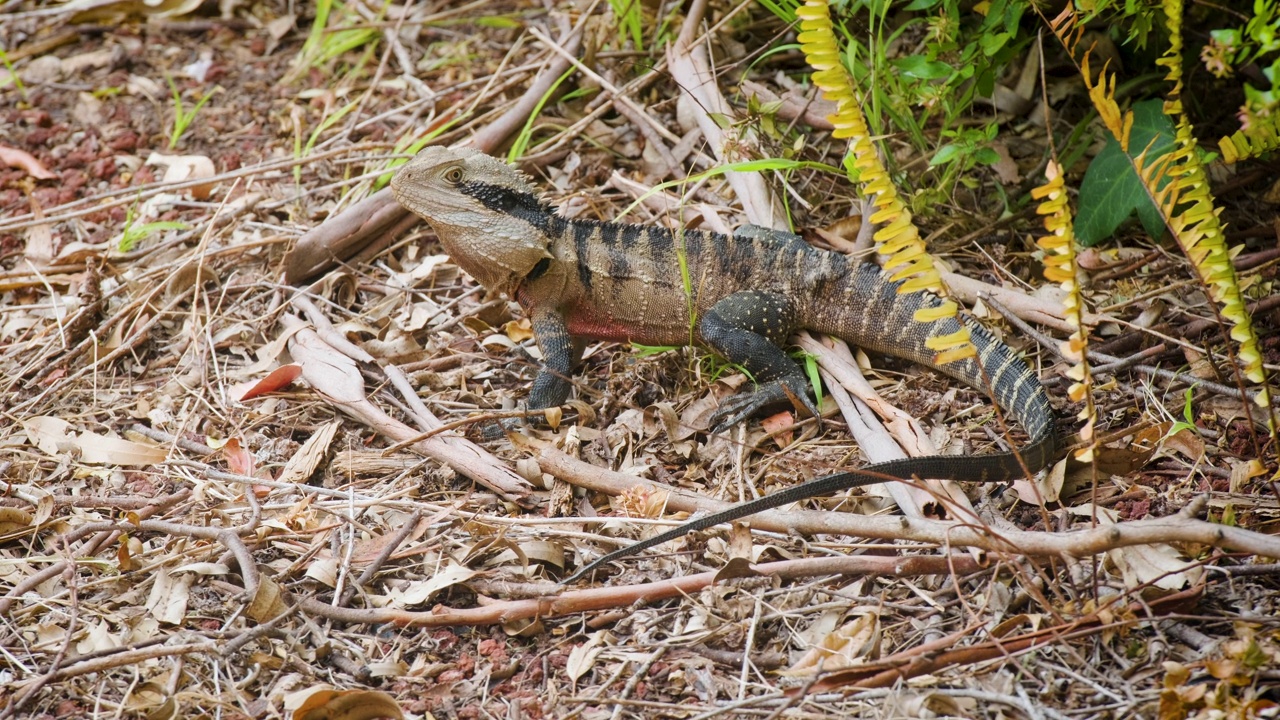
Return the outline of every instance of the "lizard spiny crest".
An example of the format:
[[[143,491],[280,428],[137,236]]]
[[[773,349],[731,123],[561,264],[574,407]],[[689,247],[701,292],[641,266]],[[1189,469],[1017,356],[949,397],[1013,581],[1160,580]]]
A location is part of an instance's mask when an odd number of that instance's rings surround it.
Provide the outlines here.
[[[393,193],[401,205],[427,220],[436,231],[446,252],[464,269],[488,289],[508,292],[543,260],[551,258],[546,231],[555,209],[540,201],[533,185],[516,169],[497,159],[470,148],[427,147],[400,169],[390,182]],[[538,230],[531,233],[530,224]]]

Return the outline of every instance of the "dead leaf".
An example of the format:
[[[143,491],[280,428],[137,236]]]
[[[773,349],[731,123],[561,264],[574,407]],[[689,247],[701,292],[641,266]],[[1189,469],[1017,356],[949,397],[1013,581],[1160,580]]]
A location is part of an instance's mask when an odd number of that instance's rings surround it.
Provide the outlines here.
[[[21,421],[29,442],[48,454],[55,456],[61,453],[78,454],[80,461],[89,464],[103,464],[127,466],[150,465],[163,462],[167,456],[167,448],[87,432],[77,433],[72,430],[70,423],[59,418],[46,416],[37,416]]]
[[[763,429],[772,436],[775,444],[781,449],[787,448],[794,441],[794,433],[792,429],[795,425],[794,415],[789,411],[783,411],[764,418],[760,421]]]
[[[284,708],[292,711],[291,716],[294,720],[370,720],[374,718],[392,718],[396,720],[403,720],[403,713],[394,699],[386,693],[370,690],[337,690],[324,685],[285,695]]]
[[[335,419],[318,428],[289,459],[278,477],[278,481],[284,483],[304,483],[316,470],[327,456],[331,444],[342,422]],[[296,367],[300,373],[300,366],[293,365],[285,367]]]
[[[117,0],[110,2],[99,0],[73,0],[62,7],[66,11],[75,12],[70,21],[74,24],[110,20],[119,21],[132,16],[161,18],[159,19],[178,17],[193,12],[202,4],[203,0]]]
[[[1183,455],[1188,459],[1195,462],[1203,458],[1205,451],[1205,441],[1192,430],[1184,427],[1176,433],[1164,438],[1163,445],[1167,449],[1175,451]]]
[[[212,159],[202,155],[167,155],[153,152],[147,159],[145,164],[163,166],[166,170],[161,181],[165,183],[177,183],[214,177],[217,173]],[[211,194],[215,183],[207,183],[191,187],[188,191],[196,200],[206,200]]]
[[[164,567],[154,570],[151,592],[145,604],[146,608],[157,621],[173,625],[179,625],[185,620],[187,608],[190,598],[190,589],[196,576],[186,573],[176,574]]]
[[[34,516],[20,509],[7,507],[0,507],[0,537],[23,532],[34,525]]]
[[[303,373],[300,365],[296,363],[291,364],[283,365],[270,372],[267,376],[252,384],[240,397],[238,401],[243,402],[265,394],[279,390],[288,386]]]
[[[589,671],[603,650],[602,646],[605,630],[594,632],[586,642],[576,645],[570,650],[565,669],[567,675],[571,682],[575,684],[584,675]]]
[[[529,318],[519,318],[521,319],[509,321],[502,326],[502,330],[510,340],[516,343],[522,342],[535,338]]]
[[[1004,142],[998,141],[990,142],[990,148],[995,151],[999,158],[997,162],[991,165],[1001,183],[1005,185],[1016,185],[1022,181],[1022,177],[1016,162],[1012,158]]]
[[[410,582],[403,588],[393,590],[390,598],[393,605],[403,607],[422,605],[438,592],[454,585],[467,581],[477,574],[474,570],[450,561],[445,566],[434,572],[428,580]]]
[[[239,438],[233,437],[222,443],[220,449],[230,471],[242,475],[252,477],[256,467],[256,460],[253,454],[241,446]]]
[[[846,623],[835,631],[825,636],[819,644],[807,651],[791,668],[778,672],[782,675],[793,677],[812,675],[816,673],[848,668],[862,663],[878,654],[879,634],[879,617],[868,612]]]
[[[28,175],[38,180],[54,179],[58,176],[48,170],[33,156],[25,151],[0,144],[0,162],[8,166],[26,171]]]
[[[278,584],[269,576],[260,574],[258,590],[246,609],[246,615],[257,622],[266,622],[279,616],[288,609],[284,599],[284,593]]]
[[[175,698],[166,691],[164,682],[150,681],[141,684],[130,692],[124,707],[129,711],[127,716],[146,718],[146,720],[168,720],[178,715],[178,708]]]

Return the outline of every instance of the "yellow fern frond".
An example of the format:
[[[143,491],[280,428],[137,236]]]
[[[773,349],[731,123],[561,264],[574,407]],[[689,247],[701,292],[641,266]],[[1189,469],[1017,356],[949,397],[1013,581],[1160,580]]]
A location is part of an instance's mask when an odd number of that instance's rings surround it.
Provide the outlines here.
[[[1076,278],[1076,256],[1073,228],[1061,166],[1051,159],[1045,171],[1047,183],[1031,190],[1032,199],[1043,201],[1036,208],[1037,214],[1044,216],[1044,225],[1049,234],[1039,239],[1036,244],[1044,251],[1044,276],[1052,282],[1058,283],[1064,292],[1065,321],[1073,328],[1073,332],[1061,346],[1062,355],[1075,363],[1066,375],[1074,381],[1069,387],[1068,395],[1073,401],[1085,403],[1079,417],[1086,422],[1080,432],[1085,445],[1076,454],[1077,459],[1086,462],[1091,461],[1096,443],[1094,432],[1096,412],[1092,397],[1092,380],[1087,358],[1087,331],[1084,324],[1084,298]]]
[[[877,210],[869,220],[874,224],[885,223],[874,235],[878,251],[886,257],[883,269],[895,280],[904,281],[898,292],[904,293],[927,290],[945,298],[946,291],[907,208],[900,198],[875,148],[851,77],[841,61],[827,2],[823,0],[808,0],[795,12],[801,24],[798,38],[807,61],[814,70],[812,81],[836,106],[836,112],[828,117],[834,128],[833,137],[851,140],[853,161],[865,194],[870,197]],[[941,364],[977,354],[968,338],[968,329],[963,329],[961,338],[935,338],[939,354],[936,359]],[[916,312],[916,322],[929,322],[944,317],[954,317],[958,306],[947,300],[941,307]]]
[[[1280,150],[1280,114],[1259,118],[1258,124],[1250,128],[1249,134],[1241,131],[1219,140],[1219,145],[1224,161],[1229,164],[1259,156],[1265,153]]]

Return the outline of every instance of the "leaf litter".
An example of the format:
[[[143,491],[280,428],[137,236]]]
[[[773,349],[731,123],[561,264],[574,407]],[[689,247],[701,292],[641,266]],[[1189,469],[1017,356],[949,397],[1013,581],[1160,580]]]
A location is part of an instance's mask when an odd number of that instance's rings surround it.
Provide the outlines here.
[[[511,439],[488,439],[483,428],[524,396],[538,360],[526,325],[508,301],[487,297],[441,253],[428,229],[400,229],[390,245],[319,277],[304,297],[280,278],[289,246],[383,185],[389,162],[422,141],[453,143],[488,132],[556,56],[520,29],[535,26],[553,44],[566,15],[517,1],[484,4],[343,5],[345,22],[366,24],[331,44],[280,3],[200,9],[200,3],[8,3],[0,39],[23,86],[5,82],[0,177],[0,354],[4,416],[0,429],[0,591],[4,592],[0,714],[35,717],[220,715],[224,717],[706,717],[723,716],[1260,717],[1276,708],[1276,570],[1262,554],[1228,553],[1187,529],[1202,509],[1226,524],[1273,534],[1280,506],[1264,492],[1237,400],[1197,388],[1187,396],[1163,379],[1118,372],[1098,399],[1113,432],[1096,486],[1075,467],[1013,494],[971,490],[972,509],[920,488],[902,506],[941,503],[994,538],[892,534],[883,499],[869,494],[816,499],[801,511],[675,542],[563,594],[551,583],[582,563],[698,509],[698,497],[736,501],[862,460],[833,409],[823,427],[783,414],[721,437],[704,433],[717,396],[750,381],[690,350],[640,354],[606,344],[589,347],[570,411]],[[628,220],[738,225],[744,205],[769,207],[768,190],[706,179],[695,188],[644,194],[688,166],[714,166],[704,137],[734,129],[696,117],[679,84],[608,51],[595,59],[599,80],[575,80],[542,108],[524,165],[569,214],[609,218],[640,199]],[[917,367],[856,362],[868,381],[840,396],[877,392],[901,411],[899,438],[940,442],[944,452],[979,451],[992,443],[987,400]],[[997,216],[980,212],[935,219],[956,224],[936,246],[963,275],[980,278],[992,260],[1017,272],[1037,269],[1021,245],[954,244]],[[761,7],[711,2],[713,14],[738,13],[747,28],[714,30],[710,58],[640,48],[657,67],[734,62],[762,28],[785,29]],[[1101,335],[1122,336],[1154,304],[1133,301],[1159,288],[1159,275],[1119,275],[1093,286]],[[818,173],[791,179],[793,195],[824,202],[799,211],[804,226],[837,227],[858,204],[844,179]],[[787,54],[697,90],[703,107],[736,108],[735,78],[759,86],[796,71]],[[1098,524],[1147,538],[1110,547],[997,542]],[[764,157],[790,147],[799,106],[738,145]],[[1128,237],[1090,256],[1104,273],[1148,252],[1144,240]],[[1054,304],[1006,286],[1001,303],[1052,325]],[[613,48],[605,11],[596,7],[590,52]],[[816,132],[805,153],[837,160],[840,147]],[[1192,315],[1202,296],[1164,295],[1162,305]],[[1187,361],[1204,370],[1221,347],[1186,347]],[[394,223],[379,207],[361,222]],[[70,24],[109,16],[109,27]]]

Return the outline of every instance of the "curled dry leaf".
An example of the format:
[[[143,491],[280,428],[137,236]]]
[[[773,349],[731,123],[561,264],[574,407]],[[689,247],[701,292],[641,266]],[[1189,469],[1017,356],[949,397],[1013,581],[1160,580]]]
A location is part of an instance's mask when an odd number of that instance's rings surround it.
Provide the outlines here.
[[[32,177],[39,180],[54,179],[59,177],[45,168],[36,158],[25,151],[6,146],[0,145],[0,162],[8,166],[26,171]]]
[[[166,690],[164,682],[156,681],[150,681],[141,684],[131,692],[125,705],[129,716],[145,718],[149,720],[166,720],[178,716],[178,708],[175,698]]]
[[[257,592],[246,610],[246,615],[257,622],[266,622],[282,614],[287,610],[282,589],[273,579],[265,575],[261,575]]]
[[[146,164],[167,167],[161,182],[170,183],[177,183],[214,177],[218,173],[211,158],[200,155],[166,155],[153,152],[147,159]],[[212,193],[214,183],[206,183],[191,187],[189,191],[192,197],[198,200],[207,200]]]
[[[127,466],[151,465],[163,462],[167,456],[167,448],[87,432],[75,433],[67,421],[52,416],[38,416],[21,420],[29,442],[51,456],[67,453],[77,454],[82,462],[90,464],[105,464]]]
[[[327,686],[318,686],[286,695],[284,701],[284,706],[295,720],[371,720],[375,718],[391,718],[402,720],[404,716],[394,698],[384,692],[368,690],[337,690]]]
[[[305,482],[317,469],[327,456],[331,444],[341,424],[339,420],[333,420],[317,429],[288,461],[278,477],[278,482],[295,483]],[[298,365],[285,366],[295,368],[300,373],[301,369]]]
[[[35,525],[34,516],[27,512],[16,508],[0,507],[0,537],[8,536],[23,532]]]
[[[453,585],[467,581],[476,575],[476,571],[461,565],[450,562],[433,574],[429,580],[410,582],[403,588],[391,591],[391,601],[394,606],[404,607],[424,604],[436,593]]]
[[[272,371],[265,377],[250,385],[238,399],[241,403],[264,394],[276,391],[288,386],[302,374],[302,368],[296,362],[279,367]]]
[[[782,675],[794,677],[847,668],[860,664],[869,658],[874,658],[878,653],[880,631],[878,615],[868,613],[849,621],[832,633],[823,638],[820,644],[810,649],[791,668],[778,672]]]

